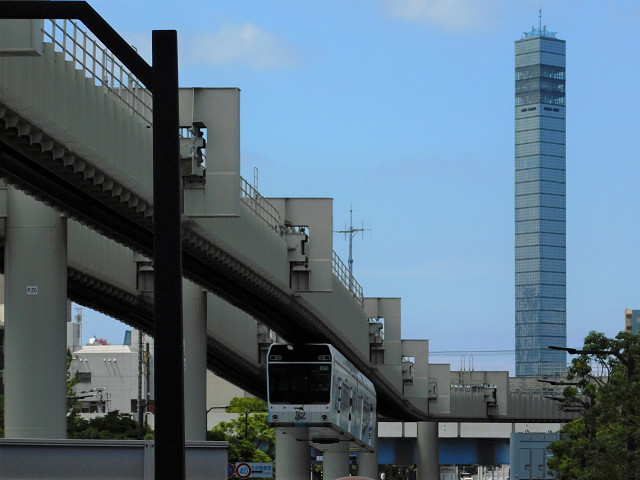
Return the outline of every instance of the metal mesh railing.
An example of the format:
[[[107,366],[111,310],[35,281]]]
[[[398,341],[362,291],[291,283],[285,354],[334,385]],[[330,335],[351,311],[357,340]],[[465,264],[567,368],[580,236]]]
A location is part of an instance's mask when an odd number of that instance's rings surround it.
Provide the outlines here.
[[[348,268],[340,258],[334,250],[333,255],[333,259],[332,266],[334,275],[336,275],[340,281],[354,296],[362,306],[364,303],[363,288],[349,272]]]
[[[260,218],[268,224],[275,232],[280,233],[280,228],[282,224],[279,211],[264,197],[260,194],[258,190],[251,185],[248,181],[241,177],[241,189],[242,193],[241,198],[242,202]]]
[[[133,113],[137,115],[150,124],[152,120],[152,97],[150,91],[145,88],[131,72],[127,70],[105,46],[78,26],[78,23],[72,20],[66,19],[62,20],[44,20],[43,25],[43,41],[53,43],[55,51],[63,52],[66,60],[74,63],[76,69],[81,70],[87,78],[94,78],[96,85],[103,87],[117,98]]]

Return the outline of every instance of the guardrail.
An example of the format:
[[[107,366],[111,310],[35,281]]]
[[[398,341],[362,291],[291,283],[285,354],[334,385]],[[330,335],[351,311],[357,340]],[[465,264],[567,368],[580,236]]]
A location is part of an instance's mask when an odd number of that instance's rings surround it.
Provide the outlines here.
[[[363,288],[349,272],[348,268],[340,258],[334,250],[332,265],[334,275],[336,275],[340,281],[353,295],[362,306],[364,304]]]
[[[44,42],[52,42],[55,50],[65,54],[65,60],[73,62],[78,70],[82,71],[87,78],[93,78],[97,86],[102,86],[115,96],[133,113],[139,116],[147,123],[152,124],[152,95],[138,80],[132,73],[116,60],[115,55],[108,50],[103,44],[79,27],[76,21],[66,19],[62,20],[44,20],[42,29]]]
[[[264,197],[260,194],[258,190],[251,185],[248,181],[241,177],[241,201],[260,218],[264,221],[276,232],[280,234],[280,228],[283,223],[280,219],[281,217],[279,211]]]

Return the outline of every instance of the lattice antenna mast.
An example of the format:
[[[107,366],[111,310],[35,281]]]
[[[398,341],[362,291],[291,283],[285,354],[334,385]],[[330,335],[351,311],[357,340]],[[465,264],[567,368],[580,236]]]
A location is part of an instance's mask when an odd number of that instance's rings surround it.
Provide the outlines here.
[[[369,231],[372,229],[365,229],[363,222],[361,228],[353,228],[353,211],[351,205],[350,210],[350,223],[349,228],[345,224],[345,229],[340,231],[335,231],[335,233],[345,233],[345,239],[349,238],[349,256],[348,260],[349,278],[349,288],[351,291],[353,280],[353,238],[357,233],[361,232],[364,238],[364,231]]]

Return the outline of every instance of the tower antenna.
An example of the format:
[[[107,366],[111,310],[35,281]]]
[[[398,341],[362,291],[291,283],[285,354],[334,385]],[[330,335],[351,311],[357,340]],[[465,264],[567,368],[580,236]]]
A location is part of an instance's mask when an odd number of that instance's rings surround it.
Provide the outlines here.
[[[542,22],[541,20],[542,16],[541,11],[541,7],[539,10],[539,31],[542,32]]]
[[[350,291],[352,290],[353,280],[353,258],[352,251],[353,239],[356,233],[365,231],[369,231],[372,229],[365,229],[363,222],[361,228],[353,228],[353,215],[352,204],[350,207],[350,224],[348,229],[345,224],[345,230],[335,231],[335,233],[345,233],[345,240],[348,235],[349,243],[349,253],[348,264],[349,274],[348,287]]]

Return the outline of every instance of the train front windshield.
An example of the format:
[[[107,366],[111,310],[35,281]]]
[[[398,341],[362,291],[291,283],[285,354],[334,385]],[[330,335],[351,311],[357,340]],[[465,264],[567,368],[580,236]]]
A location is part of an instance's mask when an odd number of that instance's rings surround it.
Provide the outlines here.
[[[302,364],[291,363],[287,364],[269,364],[269,402],[273,404],[330,404],[331,370],[330,364]]]

